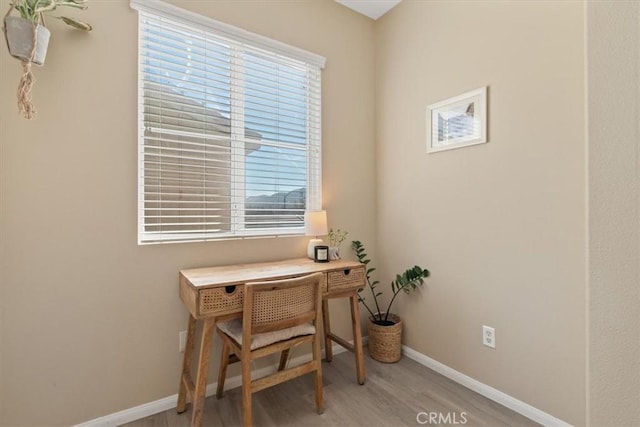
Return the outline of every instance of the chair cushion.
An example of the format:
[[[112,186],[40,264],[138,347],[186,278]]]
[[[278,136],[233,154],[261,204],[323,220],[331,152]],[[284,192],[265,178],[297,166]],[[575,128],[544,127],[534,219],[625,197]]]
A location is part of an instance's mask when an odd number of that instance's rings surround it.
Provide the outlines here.
[[[281,341],[293,338],[299,336],[315,334],[316,330],[311,323],[305,323],[293,327],[265,333],[256,334],[252,336],[250,349],[253,350]],[[222,322],[216,325],[220,330],[233,339],[240,345],[242,345],[242,319],[233,319],[228,321]]]

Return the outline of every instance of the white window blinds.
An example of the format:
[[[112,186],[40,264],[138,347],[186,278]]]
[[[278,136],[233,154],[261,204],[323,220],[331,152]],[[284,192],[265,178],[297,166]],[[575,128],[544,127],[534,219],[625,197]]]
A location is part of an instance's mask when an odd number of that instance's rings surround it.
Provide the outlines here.
[[[304,210],[321,210],[320,76],[323,58],[162,3],[136,0],[131,3],[139,12],[139,243],[198,240],[303,233]]]

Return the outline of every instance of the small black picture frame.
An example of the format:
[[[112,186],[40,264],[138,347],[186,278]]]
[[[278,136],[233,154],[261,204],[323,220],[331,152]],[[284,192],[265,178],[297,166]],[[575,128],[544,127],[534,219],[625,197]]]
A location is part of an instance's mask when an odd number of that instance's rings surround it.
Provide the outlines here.
[[[330,262],[329,261],[329,247],[324,245],[318,245],[314,247],[314,261],[318,263]]]

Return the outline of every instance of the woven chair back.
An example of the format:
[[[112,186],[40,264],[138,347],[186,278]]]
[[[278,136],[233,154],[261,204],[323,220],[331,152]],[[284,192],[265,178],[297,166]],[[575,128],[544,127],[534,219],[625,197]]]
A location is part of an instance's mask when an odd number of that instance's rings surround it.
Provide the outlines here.
[[[251,334],[269,332],[299,325],[308,322],[314,322],[318,316],[321,293],[321,287],[325,277],[321,272],[305,276],[277,281],[248,283],[245,286],[245,293],[244,306],[245,313],[251,313]]]

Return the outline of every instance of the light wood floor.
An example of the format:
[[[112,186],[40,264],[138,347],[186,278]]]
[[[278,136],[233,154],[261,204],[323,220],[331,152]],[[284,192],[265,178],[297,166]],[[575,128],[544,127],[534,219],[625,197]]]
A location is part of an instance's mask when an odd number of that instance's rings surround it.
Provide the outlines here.
[[[367,380],[364,386],[358,385],[355,376],[355,362],[352,354],[347,352],[335,356],[331,363],[323,362],[325,412],[320,415],[316,413],[313,402],[313,380],[310,374],[257,393],[253,396],[253,413],[255,426],[419,426],[416,417],[419,412],[433,412],[442,414],[445,422],[438,425],[455,425],[478,426],[538,426],[534,422],[476,393],[405,357],[397,364],[383,364],[365,357]],[[242,418],[240,388],[225,391],[223,398],[218,400],[213,396],[206,399],[204,414],[204,426],[241,426]],[[173,409],[127,424],[126,427],[159,427],[188,426],[191,414],[190,404],[186,413],[179,415]],[[428,415],[421,415],[423,423],[428,420]],[[424,423],[428,426],[439,424]],[[449,424],[445,420],[449,414]]]

